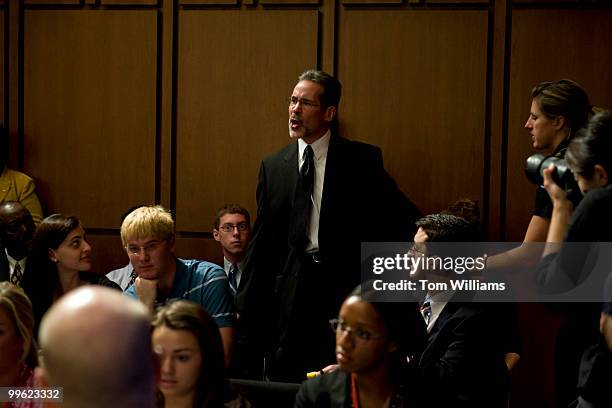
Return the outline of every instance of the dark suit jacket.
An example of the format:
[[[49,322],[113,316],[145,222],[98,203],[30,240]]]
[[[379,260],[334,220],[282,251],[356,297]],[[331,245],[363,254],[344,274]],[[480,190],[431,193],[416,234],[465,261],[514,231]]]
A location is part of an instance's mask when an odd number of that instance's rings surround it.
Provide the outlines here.
[[[496,318],[475,305],[453,302],[449,302],[441,312],[429,335],[427,344],[419,362],[421,378],[427,390],[426,394],[431,398],[429,402],[431,407],[451,407],[455,408],[466,407],[505,407],[507,399],[508,375],[502,352],[491,328],[491,319]]]
[[[290,247],[288,233],[295,189],[298,177],[298,143],[294,142],[263,160],[260,169],[257,190],[258,213],[237,298],[237,306],[240,312],[242,339],[257,337],[259,343],[274,348],[290,337],[292,328],[301,324],[295,321],[296,309],[313,306],[324,315],[319,321],[330,318],[336,314],[343,299],[360,281],[360,258],[361,242],[374,241],[406,241],[411,239],[415,229],[414,221],[421,214],[399,189],[393,180],[384,170],[381,150],[374,146],[332,136],[327,155],[319,225],[319,248],[325,271],[324,276],[306,277],[300,275],[299,258],[304,255]]]
[[[9,265],[5,250],[1,245],[0,247],[0,282],[3,281],[8,281],[10,277]]]
[[[324,374],[307,381],[303,382],[296,396],[295,404],[295,408],[305,408],[309,407],[326,408],[351,408],[350,383],[350,378],[348,373],[337,370],[329,374]]]
[[[323,408],[348,408],[352,407],[351,400],[350,374],[337,369],[331,373],[320,375],[312,379],[303,382],[296,396],[295,404],[295,408],[306,408],[310,407]],[[414,370],[408,369],[405,373],[403,380],[405,385],[402,396],[404,407],[411,408],[430,407],[429,403],[426,397],[421,394],[419,380],[415,376]]]

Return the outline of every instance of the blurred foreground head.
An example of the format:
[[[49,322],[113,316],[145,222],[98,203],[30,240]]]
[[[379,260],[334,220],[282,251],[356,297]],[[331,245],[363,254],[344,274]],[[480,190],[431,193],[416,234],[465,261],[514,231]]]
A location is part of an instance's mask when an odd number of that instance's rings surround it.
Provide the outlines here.
[[[148,315],[148,310],[139,302],[105,287],[87,286],[70,292],[55,303],[42,320],[39,337],[42,349],[43,367],[38,373],[39,383],[43,385],[63,387],[64,402],[62,406],[66,408],[75,407],[83,408],[106,407],[154,407],[154,373]]]

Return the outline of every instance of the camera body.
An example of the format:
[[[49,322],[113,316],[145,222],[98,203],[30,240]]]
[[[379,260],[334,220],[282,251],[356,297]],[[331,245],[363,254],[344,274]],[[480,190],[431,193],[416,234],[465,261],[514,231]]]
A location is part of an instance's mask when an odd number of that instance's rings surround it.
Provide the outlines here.
[[[534,184],[539,185],[543,185],[543,170],[547,168],[553,163],[555,166],[555,170],[552,174],[552,178],[554,182],[566,191],[579,188],[574,178],[572,171],[564,160],[554,155],[545,156],[541,154],[535,154],[527,158],[525,166],[525,173],[528,179]]]

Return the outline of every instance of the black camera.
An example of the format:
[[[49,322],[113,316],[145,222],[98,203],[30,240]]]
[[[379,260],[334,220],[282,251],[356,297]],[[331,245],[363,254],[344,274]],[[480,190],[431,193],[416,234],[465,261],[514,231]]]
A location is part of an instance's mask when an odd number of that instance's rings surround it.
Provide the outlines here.
[[[527,158],[525,166],[525,172],[528,179],[533,183],[537,185],[543,185],[543,170],[547,168],[553,163],[555,166],[555,170],[552,174],[553,181],[562,188],[567,191],[579,188],[578,187],[571,170],[565,161],[565,160],[553,155],[545,156],[541,154],[535,154]]]

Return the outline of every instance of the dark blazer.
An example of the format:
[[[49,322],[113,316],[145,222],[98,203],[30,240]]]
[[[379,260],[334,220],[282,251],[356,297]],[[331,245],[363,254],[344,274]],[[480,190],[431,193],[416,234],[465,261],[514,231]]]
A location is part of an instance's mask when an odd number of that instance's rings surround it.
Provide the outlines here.
[[[8,281],[10,277],[9,265],[5,250],[6,249],[1,246],[0,247],[0,282],[3,281]]]
[[[296,396],[295,403],[295,408],[306,408],[310,407],[323,408],[351,408],[351,397],[350,374],[340,370],[336,370],[328,374],[324,374],[303,382]],[[403,379],[405,386],[400,397],[403,401],[403,406],[407,408],[412,408],[429,407],[429,400],[423,395],[421,395],[421,387],[413,369],[407,369]]]
[[[348,373],[337,370],[329,374],[320,375],[312,379],[303,382],[296,396],[295,404],[295,408],[306,408],[310,407],[323,408],[351,408],[350,383],[350,377]]]
[[[431,407],[451,407],[455,408],[468,407],[507,407],[508,375],[502,352],[494,333],[491,320],[496,318],[475,305],[453,302],[449,302],[443,309],[430,332],[425,349],[419,361],[421,376]]]
[[[326,320],[336,315],[343,298],[360,282],[360,258],[361,242],[376,241],[408,241],[415,231],[414,222],[420,215],[418,209],[407,199],[384,169],[381,150],[375,146],[332,136],[327,155],[319,225],[319,247],[324,273],[317,277],[301,276],[300,258],[304,255],[290,247],[288,233],[295,189],[298,177],[298,143],[294,142],[263,160],[260,167],[257,194],[258,211],[253,234],[248,250],[240,288],[237,295],[237,306],[240,311],[242,339],[255,338],[266,347],[272,345],[272,351],[291,337],[292,328],[300,325],[295,316],[305,307],[310,308],[310,315],[321,314],[317,321],[327,326]],[[332,332],[326,327],[325,335]],[[311,334],[316,336],[317,329]]]

